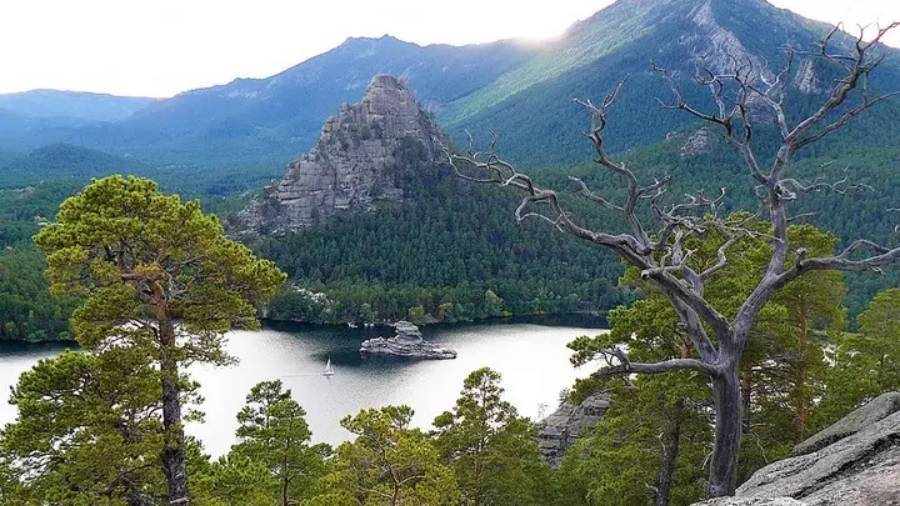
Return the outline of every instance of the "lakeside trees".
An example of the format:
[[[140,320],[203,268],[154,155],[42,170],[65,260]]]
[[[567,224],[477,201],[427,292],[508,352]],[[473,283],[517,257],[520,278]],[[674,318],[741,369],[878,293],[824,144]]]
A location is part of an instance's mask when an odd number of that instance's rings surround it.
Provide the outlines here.
[[[183,203],[177,195],[162,195],[153,181],[134,177],[114,176],[94,181],[79,194],[64,201],[55,222],[45,226],[35,237],[35,243],[47,256],[47,274],[53,294],[77,296],[84,299],[72,316],[72,334],[84,348],[101,355],[123,348],[147,358],[148,364],[158,369],[162,417],[163,448],[160,456],[168,487],[168,497],[171,504],[190,504],[182,407],[185,390],[190,388],[182,372],[185,366],[196,361],[225,365],[232,360],[222,348],[222,334],[233,327],[253,328],[258,324],[256,303],[268,299],[286,278],[271,262],[255,258],[247,247],[227,239],[217,218],[203,214],[197,201]]]
[[[324,460],[332,450],[325,444],[311,445],[310,440],[312,435],[305,420],[306,412],[291,396],[291,390],[284,390],[280,380],[261,382],[253,387],[247,397],[247,403],[237,415],[239,426],[236,433],[239,442],[233,446],[230,455],[231,459],[243,457],[250,461],[262,463],[277,482],[277,493],[283,506],[296,503],[297,499],[310,496],[317,481],[325,472]]]
[[[192,503],[201,506],[294,504],[301,506],[392,505],[418,506],[471,505],[519,506],[524,505],[582,506],[655,504],[688,505],[704,496],[702,475],[709,450],[711,396],[701,374],[680,372],[672,376],[590,379],[574,390],[575,400],[601,388],[611,395],[611,409],[598,426],[568,451],[560,469],[553,470],[539,461],[534,422],[518,415],[504,398],[499,374],[485,367],[469,374],[453,407],[433,420],[434,430],[427,432],[411,427],[412,409],[401,405],[366,410],[341,421],[354,437],[332,453],[326,445],[313,445],[304,411],[277,380],[258,383],[247,396],[247,403],[238,413],[237,441],[227,454],[211,462],[197,441],[184,442]],[[140,506],[167,503],[168,488],[160,457],[165,444],[159,393],[159,372],[140,348],[116,347],[102,353],[69,352],[45,361],[23,375],[12,394],[21,414],[0,433],[0,498],[6,504],[98,504]],[[677,326],[677,317],[663,296],[648,291],[648,298],[612,314],[612,333],[572,343],[584,359],[602,342],[627,341],[636,356],[679,356],[690,342]],[[762,394],[752,402],[754,444],[745,449],[741,459],[744,477],[765,463],[754,455],[756,447],[769,450],[768,459],[780,458],[797,439],[792,416],[778,416],[778,410],[795,406],[787,401],[774,410]],[[859,382],[846,385],[843,365],[827,365],[824,376],[837,375],[821,390],[828,400],[813,405],[809,417],[829,424],[877,394],[873,390],[860,397]],[[896,360],[896,351],[874,349],[853,373],[870,377],[877,359]],[[890,312],[878,340],[892,343],[900,340],[897,312]],[[869,314],[889,312],[896,300],[895,290],[880,293]],[[782,397],[791,389],[761,376],[757,380],[760,390],[779,389],[773,396]],[[772,359],[788,362],[792,357],[779,357],[777,345],[760,354],[757,365]],[[183,398],[188,401],[193,391],[186,377]],[[817,342],[821,351],[829,342]]]
[[[856,239],[840,252],[815,257],[806,248],[792,246],[788,236],[789,223],[798,217],[788,213],[793,202],[812,192],[844,193],[864,187],[841,180],[831,183],[818,179],[804,183],[791,174],[792,160],[799,152],[848,125],[854,118],[895,94],[872,95],[867,81],[883,60],[877,53],[882,37],[900,24],[894,22],[867,39],[861,27],[859,37],[849,46],[833,40],[840,29],[836,26],[812,52],[788,47],[785,67],[772,72],[761,63],[727,54],[724,61],[701,61],[694,80],[710,91],[709,108],[688,103],[669,70],[653,67],[670,86],[675,101],[663,107],[684,112],[718,129],[724,138],[741,156],[768,226],[766,230],[755,230],[742,223],[729,222],[719,214],[725,188],[718,195],[690,194],[682,201],[668,201],[669,176],[643,183],[629,163],[612,159],[606,151],[607,114],[625,88],[624,80],[599,104],[583,102],[593,117],[588,137],[595,148],[598,166],[619,176],[625,185],[622,203],[593,191],[578,179],[581,196],[607,210],[618,213],[626,231],[620,233],[591,228],[570,212],[555,191],[545,189],[496,154],[494,141],[486,154],[480,155],[473,147],[467,155],[444,149],[458,175],[471,181],[511,188],[526,193],[515,213],[518,222],[532,218],[543,220],[558,230],[618,254],[669,300],[693,346],[691,357],[635,363],[621,347],[596,350],[608,363],[596,375],[605,376],[691,371],[705,375],[711,383],[715,418],[714,444],[710,464],[708,492],[713,496],[733,495],[737,485],[742,438],[745,422],[741,376],[745,353],[756,339],[752,332],[768,302],[793,281],[815,271],[866,271],[900,261],[900,247],[889,248],[867,239]],[[730,264],[733,246],[745,237],[767,239],[767,264],[733,315],[716,305],[705,293],[706,285]],[[824,66],[837,76],[822,101],[806,115],[784,106],[795,58]],[[697,265],[686,242],[713,230],[725,238],[712,265]],[[760,115],[775,123],[775,141],[757,143]]]
[[[549,473],[542,467],[537,445],[536,430],[530,420],[520,416],[510,403],[502,399],[503,389],[500,385],[500,374],[487,368],[481,368],[470,373],[463,383],[463,389],[452,410],[444,412],[434,420],[435,431],[433,435],[436,447],[455,472],[464,505],[546,505],[549,495]]]

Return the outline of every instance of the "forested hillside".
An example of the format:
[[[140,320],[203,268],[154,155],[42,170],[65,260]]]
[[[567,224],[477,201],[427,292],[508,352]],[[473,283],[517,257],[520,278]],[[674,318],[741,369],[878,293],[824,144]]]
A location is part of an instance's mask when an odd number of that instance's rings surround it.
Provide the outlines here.
[[[374,212],[336,219],[327,224],[284,236],[266,238],[255,248],[261,256],[274,260],[298,286],[327,295],[331,303],[316,303],[306,294],[285,289],[272,303],[271,317],[324,322],[363,321],[427,318],[460,321],[514,314],[566,313],[605,310],[624,300],[615,286],[621,267],[615,256],[548,231],[539,223],[515,224],[512,213],[519,201],[494,189],[474,187],[456,178],[448,171],[416,182],[411,201],[385,206]]]
[[[43,272],[45,265],[43,255],[32,245],[31,236],[39,230],[40,224],[54,216],[61,200],[78,190],[78,185],[63,183],[53,183],[19,189],[0,190],[0,339],[22,339],[35,341],[68,337],[68,319],[74,306],[73,301],[51,298]]]
[[[422,315],[447,320],[465,320],[510,314],[556,313],[610,308],[631,297],[614,288],[622,266],[616,257],[556,234],[537,221],[516,224],[512,213],[519,200],[500,191],[459,181],[446,167],[446,173],[422,175],[408,202],[388,205],[374,212],[345,217],[308,230],[263,240],[256,248],[261,255],[276,261],[298,286],[328,295],[330,304],[311,304],[306,296],[285,289],[273,300],[271,317],[320,322],[366,321],[375,318],[389,320],[409,317],[409,310],[421,307]],[[38,227],[36,217],[51,218],[60,200],[80,187],[78,183],[38,185],[24,190],[3,190],[0,206],[4,213],[2,234],[4,273],[4,294],[18,303],[8,305],[4,322],[17,322],[3,334],[9,338],[54,337],[64,328],[65,315],[49,297],[40,271],[41,259],[28,240]],[[820,155],[798,163],[798,174],[811,179],[823,173],[832,180],[842,179],[845,168],[852,181],[872,185],[873,191],[814,196],[804,210],[818,213],[806,220],[838,235],[842,242],[866,236],[888,243],[894,230],[884,222],[884,211],[900,200],[900,188],[894,183],[897,152],[892,148],[858,147],[852,128]],[[656,145],[624,154],[645,178],[670,174],[674,179],[673,193],[704,189],[711,194],[728,186],[727,209],[753,209],[756,202],[733,151],[712,136],[699,152],[688,155],[683,151],[693,133],[689,131]],[[541,170],[539,180],[570,193],[576,189],[567,176],[578,176],[593,188],[603,188],[613,196],[619,183],[592,164]],[[898,269],[888,269],[882,274],[846,274],[850,315],[857,315],[877,291],[900,283]],[[206,207],[226,218],[242,207],[247,197],[218,198],[214,190],[198,196],[191,181],[179,184],[169,179],[166,187],[203,200]],[[578,203],[579,219],[605,227],[617,227],[614,216],[571,196]],[[889,120],[884,111],[874,116]]]

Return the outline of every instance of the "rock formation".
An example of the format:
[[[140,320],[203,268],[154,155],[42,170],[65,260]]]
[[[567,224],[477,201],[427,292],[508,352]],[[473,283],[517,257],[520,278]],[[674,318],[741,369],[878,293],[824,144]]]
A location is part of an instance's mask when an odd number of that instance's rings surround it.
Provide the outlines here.
[[[364,341],[359,349],[362,354],[380,355],[426,359],[456,359],[457,353],[453,350],[425,341],[417,326],[407,321],[400,321],[394,324],[396,335],[391,338],[375,338]]]
[[[846,416],[838,422],[795,447],[793,456],[760,469],[739,487],[735,497],[715,499],[700,504],[704,506],[775,506],[780,505],[839,506],[900,505],[900,393],[886,393]]]
[[[279,233],[320,223],[341,212],[365,211],[373,208],[379,200],[395,201],[404,198],[404,179],[410,171],[422,166],[434,165],[437,155],[434,141],[439,135],[438,129],[428,114],[421,109],[411,91],[397,78],[385,75],[373,77],[363,101],[354,105],[345,105],[324,124],[319,141],[309,153],[290,164],[281,182],[264,190],[263,194],[251,202],[239,215],[234,226],[238,233]]]
[[[709,153],[712,149],[712,145],[714,137],[714,133],[707,127],[702,127],[689,136],[681,148],[679,154],[680,158],[687,158]]]
[[[561,462],[567,449],[573,445],[585,434],[593,430],[605,414],[609,407],[608,397],[603,394],[595,394],[588,397],[580,404],[576,405],[569,401],[564,401],[555,412],[542,421],[539,433],[539,449],[546,463],[553,467],[557,467]]]

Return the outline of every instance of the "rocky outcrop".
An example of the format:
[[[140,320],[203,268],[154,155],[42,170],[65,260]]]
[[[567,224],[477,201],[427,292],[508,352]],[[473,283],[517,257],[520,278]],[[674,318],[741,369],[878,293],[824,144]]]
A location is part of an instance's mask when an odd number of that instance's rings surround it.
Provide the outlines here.
[[[712,150],[713,134],[708,127],[702,127],[693,133],[685,142],[680,149],[679,156],[682,158],[689,158],[708,153]]]
[[[420,331],[416,325],[406,321],[400,321],[394,324],[396,335],[390,338],[375,338],[364,341],[361,346],[360,353],[371,355],[378,355],[426,359],[455,359],[457,355],[456,351],[424,340]]]
[[[811,60],[804,60],[800,65],[795,76],[793,84],[804,94],[816,94],[824,91],[815,70],[815,63]]]
[[[752,498],[730,497],[711,500],[701,503],[704,506],[803,506],[806,504],[788,497],[766,498]]]
[[[546,463],[553,467],[557,467],[561,462],[567,449],[576,443],[581,437],[594,429],[605,414],[609,407],[608,397],[604,394],[595,394],[588,397],[580,404],[576,405],[567,400],[562,403],[557,410],[541,422],[539,434],[539,449]]]
[[[793,452],[795,456],[808,454],[819,450],[841,439],[859,432],[891,415],[900,411],[900,392],[889,392],[878,397],[862,407],[852,412],[834,424],[807,439],[794,447]]]
[[[726,28],[717,20],[714,12],[712,0],[708,0],[692,10],[690,19],[696,25],[698,30],[694,40],[684,40],[683,42],[690,43],[696,57],[703,59],[705,65],[715,72],[720,73],[733,72],[734,61],[750,62],[754,68],[764,73],[764,77],[768,78],[773,77],[765,61],[761,58],[747,49],[736,34]]]
[[[838,506],[900,505],[900,393],[889,393],[881,396],[796,447],[795,456],[776,462],[757,471],[738,489],[735,497],[718,499],[700,503],[706,506],[778,505]]]
[[[437,156],[434,140],[440,135],[429,114],[421,109],[411,91],[398,79],[392,76],[380,75],[373,78],[363,101],[354,105],[345,105],[324,124],[318,144],[306,155],[288,165],[288,171],[279,183],[266,189],[240,213],[233,227],[238,233],[261,232],[277,234],[318,224],[339,213],[370,210],[379,200],[396,201],[404,197],[404,178],[414,166],[433,164]]]

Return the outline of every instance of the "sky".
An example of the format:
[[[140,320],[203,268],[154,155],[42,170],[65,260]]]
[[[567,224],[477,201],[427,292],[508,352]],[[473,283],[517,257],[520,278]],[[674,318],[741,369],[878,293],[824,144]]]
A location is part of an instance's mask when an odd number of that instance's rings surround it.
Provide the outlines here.
[[[350,36],[380,36],[386,33],[420,44],[437,43],[461,44],[485,42],[506,38],[544,39],[560,35],[573,21],[585,18],[609,4],[612,0],[458,0],[437,2],[426,0],[63,0],[0,0],[0,93],[47,88],[146,96],[165,97],[190,89],[228,82],[237,77],[266,77],[334,47]],[[851,24],[900,20],[900,0],[770,0],[775,4],[816,20]],[[900,30],[886,42],[900,48]]]

